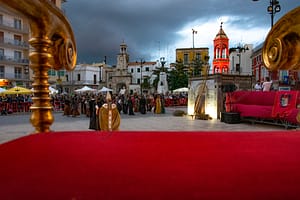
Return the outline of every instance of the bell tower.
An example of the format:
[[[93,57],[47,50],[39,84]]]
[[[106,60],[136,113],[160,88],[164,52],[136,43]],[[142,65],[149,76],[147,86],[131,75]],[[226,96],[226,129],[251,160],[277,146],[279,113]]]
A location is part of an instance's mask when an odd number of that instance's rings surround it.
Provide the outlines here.
[[[214,50],[213,69],[213,74],[218,73],[225,73],[227,74],[229,70],[229,40],[222,27],[223,23],[222,21],[221,24],[220,29],[214,40]]]
[[[117,57],[117,68],[121,70],[122,72],[122,70],[127,71],[128,59],[129,57],[127,53],[127,44],[123,41],[120,45],[120,52]]]

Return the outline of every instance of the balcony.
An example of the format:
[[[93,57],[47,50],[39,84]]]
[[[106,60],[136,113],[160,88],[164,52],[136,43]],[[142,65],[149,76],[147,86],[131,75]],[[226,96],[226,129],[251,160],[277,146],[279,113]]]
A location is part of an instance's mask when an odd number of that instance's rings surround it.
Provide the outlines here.
[[[8,56],[2,55],[0,55],[0,64],[13,64],[24,65],[28,65],[29,63],[29,59],[27,58],[16,58]]]
[[[13,23],[9,23],[4,21],[1,22],[0,20],[0,29],[2,29],[10,31],[16,33],[25,34],[29,34],[29,27],[25,25],[22,26],[24,27],[15,27]]]
[[[29,80],[29,74],[20,74],[8,73],[3,74],[5,75],[1,74],[0,73],[0,78],[4,78],[9,80],[20,81],[25,81]]]
[[[12,47],[20,49],[29,49],[29,44],[28,42],[11,39],[5,38],[4,39],[0,39],[0,45],[4,47]]]

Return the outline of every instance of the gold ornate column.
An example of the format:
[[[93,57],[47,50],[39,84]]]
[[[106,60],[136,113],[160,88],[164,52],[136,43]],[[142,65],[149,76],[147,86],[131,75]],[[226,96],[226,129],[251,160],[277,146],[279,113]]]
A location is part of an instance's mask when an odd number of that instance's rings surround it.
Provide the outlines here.
[[[34,83],[32,84],[34,89],[33,105],[31,106],[32,114],[30,120],[32,124],[35,128],[37,132],[48,132],[52,123],[53,123],[54,119],[52,115],[52,107],[50,102],[48,78],[48,71],[51,67],[52,56],[49,52],[49,48],[51,47],[51,40],[44,38],[33,38],[29,41],[34,50],[30,54],[30,68],[32,68],[34,72]]]
[[[58,70],[62,69],[73,70],[76,62],[76,48],[74,36],[70,25],[63,13],[52,3],[48,0],[0,0],[0,6],[6,8],[26,17],[29,21],[30,27],[30,38],[29,42],[32,48],[29,55],[30,61],[30,67],[34,73],[33,80],[34,78],[33,89],[34,87],[33,105],[31,106],[32,114],[30,120],[35,129],[35,133],[44,132],[50,132],[50,127],[54,120],[52,113],[52,106],[50,102],[48,76],[48,70],[52,68],[53,69]]]

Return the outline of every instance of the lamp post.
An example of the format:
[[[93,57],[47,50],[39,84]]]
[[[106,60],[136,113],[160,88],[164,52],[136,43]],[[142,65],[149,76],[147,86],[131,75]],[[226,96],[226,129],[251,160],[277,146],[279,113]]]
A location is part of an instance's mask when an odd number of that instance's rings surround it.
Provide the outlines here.
[[[164,66],[166,62],[165,59],[165,57],[161,57],[160,59],[162,70],[164,73],[165,71],[165,67]]]
[[[145,60],[144,59],[140,59],[140,71],[141,75],[140,80],[140,92],[141,96],[143,92],[142,90],[143,78],[142,75],[143,77],[142,73],[143,65],[145,62]],[[136,63],[138,63],[137,60]]]
[[[193,44],[193,50],[194,48],[194,35],[197,34],[197,31],[193,29],[192,28],[193,42],[192,40]]]
[[[268,7],[267,8],[268,13],[271,15],[271,27],[273,27],[274,21],[274,17],[276,13],[280,12],[281,8],[281,7],[278,0],[270,0],[270,3]],[[251,0],[254,1],[260,1],[258,0]]]

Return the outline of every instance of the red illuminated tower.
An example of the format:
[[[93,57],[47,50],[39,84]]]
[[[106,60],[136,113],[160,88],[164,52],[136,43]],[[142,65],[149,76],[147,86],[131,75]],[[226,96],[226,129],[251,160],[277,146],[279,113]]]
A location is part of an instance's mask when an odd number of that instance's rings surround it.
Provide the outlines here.
[[[214,50],[213,69],[213,74],[218,73],[225,73],[227,74],[229,70],[229,40],[222,27],[223,22],[221,22],[220,30],[219,31],[214,40]]]

